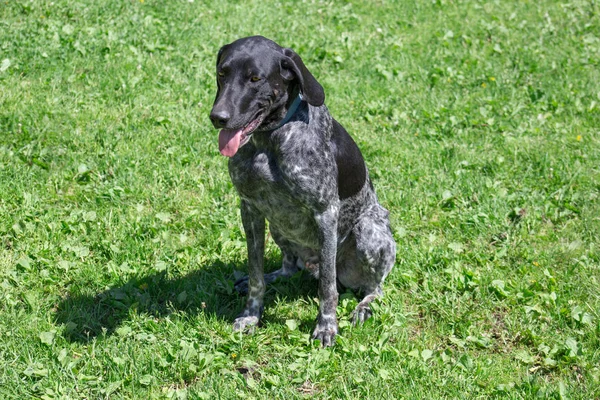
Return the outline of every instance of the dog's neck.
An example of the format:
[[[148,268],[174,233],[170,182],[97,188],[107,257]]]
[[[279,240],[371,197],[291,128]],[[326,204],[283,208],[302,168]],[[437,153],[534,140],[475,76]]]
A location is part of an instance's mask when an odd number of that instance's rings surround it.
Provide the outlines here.
[[[288,111],[283,119],[277,126],[273,128],[273,130],[278,129],[287,123],[294,115],[298,109],[299,106],[303,99],[301,94],[298,94],[298,95],[294,100],[290,106],[288,107]]]
[[[273,132],[281,128],[295,117],[302,108],[303,99],[299,90],[295,96],[292,94],[288,100],[286,105],[287,107],[287,111],[283,119],[274,126],[263,130],[258,130],[253,133],[250,141],[258,148],[268,147],[270,138]]]

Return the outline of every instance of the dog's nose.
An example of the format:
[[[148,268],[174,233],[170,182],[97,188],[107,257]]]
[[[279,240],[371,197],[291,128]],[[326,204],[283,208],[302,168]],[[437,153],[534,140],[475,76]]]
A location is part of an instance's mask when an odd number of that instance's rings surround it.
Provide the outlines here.
[[[230,119],[230,116],[228,112],[223,110],[213,110],[210,115],[210,119],[212,122],[215,128],[224,128]]]

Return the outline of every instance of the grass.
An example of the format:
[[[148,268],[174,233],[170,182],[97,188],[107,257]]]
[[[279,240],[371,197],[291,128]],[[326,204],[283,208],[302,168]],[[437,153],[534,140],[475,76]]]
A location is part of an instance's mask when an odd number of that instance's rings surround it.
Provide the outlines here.
[[[317,1],[295,2],[124,1],[10,0],[0,2],[0,398],[130,398],[558,398],[591,399],[600,397],[600,205],[600,10],[594,1],[448,1]],[[230,324],[245,302],[233,290],[231,282],[245,270],[245,245],[236,196],[207,117],[215,93],[214,66],[216,51],[223,44],[250,34],[262,34],[296,50],[326,90],[328,107],[361,146],[382,203],[389,209],[398,246],[397,264],[385,284],[385,297],[376,304],[374,318],[358,329],[347,325],[357,298],[344,292],[338,311],[342,331],[335,348],[322,350],[309,338],[317,311],[316,285],[306,273],[269,287],[263,326],[250,335],[233,334]],[[267,246],[267,268],[276,269],[282,257],[272,241]]]

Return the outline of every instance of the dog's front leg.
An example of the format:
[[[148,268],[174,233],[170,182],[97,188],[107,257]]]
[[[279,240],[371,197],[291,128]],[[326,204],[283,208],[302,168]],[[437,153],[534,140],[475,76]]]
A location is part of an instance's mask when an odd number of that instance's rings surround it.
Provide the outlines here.
[[[235,331],[241,331],[248,327],[252,327],[258,324],[264,307],[264,300],[265,284],[263,271],[264,267],[264,248],[265,226],[265,218],[259,212],[254,209],[246,202],[242,199],[241,204],[241,215],[246,237],[248,257],[249,282],[248,285],[248,297],[244,311],[235,319],[233,327]]]
[[[319,312],[317,320],[317,325],[313,333],[313,339],[319,339],[323,347],[332,346],[335,342],[335,337],[338,332],[338,327],[336,315],[336,309],[338,302],[338,295],[336,281],[336,263],[337,241],[337,224],[339,208],[337,204],[329,207],[323,212],[315,215],[315,219],[317,223],[319,231],[319,240],[321,247],[320,251],[319,280]]]

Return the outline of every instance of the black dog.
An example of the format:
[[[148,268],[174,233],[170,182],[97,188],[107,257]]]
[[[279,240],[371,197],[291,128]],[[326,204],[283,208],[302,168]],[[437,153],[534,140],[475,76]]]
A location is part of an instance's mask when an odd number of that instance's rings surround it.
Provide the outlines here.
[[[236,283],[236,289],[249,292],[246,307],[234,323],[235,331],[256,325],[262,314],[265,285],[280,277],[289,277],[301,268],[307,268],[319,281],[319,313],[313,337],[320,340],[323,346],[331,346],[338,331],[336,312],[338,300],[337,283],[362,292],[364,297],[353,313],[353,323],[361,323],[372,314],[368,304],[377,296],[382,295],[382,284],[395,262],[395,245],[389,225],[388,211],[379,204],[360,150],[342,126],[332,118],[324,104],[325,95],[322,87],[307,69],[298,54],[263,37],[255,36],[238,40],[221,48],[217,57],[217,94],[210,116],[213,126],[220,128],[219,147],[222,154],[229,157],[229,173],[241,199],[241,214],[247,241],[249,276]],[[283,254],[283,268],[263,276],[265,220],[269,221],[271,235]]]

